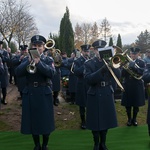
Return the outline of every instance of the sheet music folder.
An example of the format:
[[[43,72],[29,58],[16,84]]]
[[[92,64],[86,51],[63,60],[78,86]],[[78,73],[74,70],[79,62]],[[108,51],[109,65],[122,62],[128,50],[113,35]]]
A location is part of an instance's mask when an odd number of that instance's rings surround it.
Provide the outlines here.
[[[28,50],[31,57],[33,59],[37,57],[40,57],[40,54],[38,50],[36,49],[38,48],[32,48]]]

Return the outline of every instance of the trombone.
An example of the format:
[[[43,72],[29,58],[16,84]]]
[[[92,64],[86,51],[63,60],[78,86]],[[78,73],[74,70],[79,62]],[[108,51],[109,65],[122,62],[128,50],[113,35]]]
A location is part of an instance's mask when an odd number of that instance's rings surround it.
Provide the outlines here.
[[[111,46],[113,47],[104,48],[100,48],[99,51],[100,56],[103,61],[111,74],[119,87],[122,89],[120,90],[124,92],[125,91],[122,85],[117,77],[110,66],[114,67],[113,66],[112,63],[109,62],[108,64],[107,62],[104,58],[108,59],[108,61],[112,60],[114,56],[109,56],[112,55],[114,49],[116,49],[115,53],[119,52],[119,53],[123,51],[118,47],[116,46]],[[105,57],[106,56],[108,57]]]
[[[74,65],[74,61],[80,57],[82,55],[80,51],[76,50],[75,56],[76,55],[70,69],[71,73],[75,74],[74,73],[74,71],[73,71],[75,63]]]
[[[122,85],[119,80],[114,73],[112,69],[109,65],[105,60],[104,58],[103,61],[107,67],[111,74],[115,80],[117,84],[121,89],[121,91],[125,92],[123,91],[125,91]]]
[[[119,53],[114,55],[111,59],[110,62],[113,67],[113,68],[117,68],[122,67],[133,77],[138,80],[140,80],[142,77],[142,75],[140,75],[133,70],[129,67],[130,62],[134,62],[133,61],[129,56],[128,53],[127,55],[128,50],[127,48],[123,53]],[[138,68],[140,67],[135,63],[135,67]]]

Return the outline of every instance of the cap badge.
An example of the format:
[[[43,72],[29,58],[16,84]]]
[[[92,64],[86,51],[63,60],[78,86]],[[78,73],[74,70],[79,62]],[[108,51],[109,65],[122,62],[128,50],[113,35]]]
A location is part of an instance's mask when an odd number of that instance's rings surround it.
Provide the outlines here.
[[[36,35],[36,41],[39,41],[39,35]]]
[[[101,46],[102,41],[100,39],[99,42],[99,46]]]

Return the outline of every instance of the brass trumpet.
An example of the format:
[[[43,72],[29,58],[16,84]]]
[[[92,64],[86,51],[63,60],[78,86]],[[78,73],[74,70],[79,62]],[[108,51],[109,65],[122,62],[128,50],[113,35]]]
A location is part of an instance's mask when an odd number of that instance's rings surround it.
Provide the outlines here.
[[[26,68],[29,73],[34,74],[37,70],[36,66],[35,65],[34,58],[35,56],[38,57],[36,56],[40,57],[40,55],[37,49],[36,48],[33,48],[29,49],[29,57],[31,58],[31,62],[30,63],[27,67],[28,68]]]
[[[27,66],[27,71],[32,74],[34,74],[36,72],[37,68],[36,68],[34,60],[30,61],[32,62]]]

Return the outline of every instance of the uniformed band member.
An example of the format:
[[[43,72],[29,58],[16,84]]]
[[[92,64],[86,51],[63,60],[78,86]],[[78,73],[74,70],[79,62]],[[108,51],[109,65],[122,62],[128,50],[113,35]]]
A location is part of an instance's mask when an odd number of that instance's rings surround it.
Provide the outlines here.
[[[86,62],[85,63],[85,78],[89,86],[89,89],[87,93],[87,102],[86,125],[87,129],[91,130],[92,132],[94,142],[94,146],[93,150],[108,150],[106,146],[106,137],[108,129],[112,128],[117,127],[117,120],[114,102],[114,92],[111,81],[112,77],[113,78],[106,66],[105,64],[100,57],[99,53],[97,49],[102,48],[106,46],[106,42],[102,40],[97,40],[91,45],[94,47],[95,57]],[[116,69],[116,73],[119,71],[119,75],[120,75],[120,71]]]
[[[55,63],[54,61],[55,67],[55,69],[56,71],[53,78],[52,79],[52,84],[53,98],[53,102],[54,106],[58,106],[59,102],[58,95],[59,95],[61,84],[60,86],[61,76],[61,72],[60,67],[61,63],[60,65],[55,64]],[[48,55],[49,56],[53,57],[51,56],[53,56],[52,52],[53,53],[50,49]],[[55,52],[55,49],[54,50]]]
[[[74,73],[72,69],[73,69],[74,63],[74,61],[78,58],[77,53],[79,52],[80,53],[78,49],[74,49],[72,52],[71,56],[68,60],[68,66],[67,64],[69,71],[70,69],[69,78],[68,88],[70,95],[70,104],[75,104],[75,100],[76,90],[77,77]]]
[[[66,77],[70,76],[69,75],[69,71],[67,67],[67,63],[69,58],[68,57],[66,52],[62,52],[61,55],[62,59],[61,68],[60,66],[61,74],[61,78]]]
[[[53,102],[54,106],[58,106],[59,102],[60,104],[59,100],[58,95],[59,97],[60,88],[61,74],[60,67],[55,67],[56,69],[56,75],[55,73],[53,80],[52,78],[52,83],[53,97]]]
[[[80,106],[79,107],[79,111],[81,120],[81,128],[84,129],[86,128],[85,119],[86,110],[87,94],[88,86],[85,79],[84,78],[84,62],[88,60],[89,58],[89,50],[91,46],[91,45],[86,44],[88,45],[81,45],[81,55],[78,59],[74,61],[74,66],[73,71],[74,73],[77,77],[76,93],[76,97],[75,99],[76,105]]]
[[[68,85],[66,86],[63,85],[63,82],[66,80],[68,80],[69,74],[70,72],[68,68],[67,69],[67,65],[69,57],[68,57],[66,52],[61,52],[61,54],[62,60],[60,69],[61,71],[61,84],[62,86],[61,87],[62,95],[66,102],[69,102],[69,96]]]
[[[20,45],[20,47],[21,53],[19,55],[15,55],[12,59],[12,61],[11,61],[14,67],[14,70],[19,66],[24,59],[28,59],[28,54],[29,56],[28,49],[28,45]],[[24,88],[26,85],[26,77],[24,76],[18,77],[17,75],[16,79],[16,83],[18,90],[20,94],[21,100],[22,98],[22,92]]]
[[[144,60],[146,64],[150,64],[150,49],[147,49],[146,52],[146,56],[142,59]]]
[[[1,57],[0,59],[0,75],[1,77],[4,73],[5,72],[4,68]],[[0,82],[0,88],[1,86],[1,80]],[[1,88],[0,90],[0,96],[1,94]],[[0,110],[1,108],[1,102],[0,104]],[[1,101],[1,96],[0,98],[0,103]]]
[[[16,76],[14,74],[14,67],[12,61],[12,57],[13,59],[14,55],[11,51],[11,48],[9,47],[8,46],[7,50],[9,57],[9,62],[8,60],[7,64],[9,75],[9,83],[12,84],[14,83],[12,82],[13,80],[15,85],[16,83]]]
[[[4,68],[4,73],[1,77],[0,75],[1,86],[2,92],[2,96],[1,100],[2,104],[6,105],[7,103],[6,98],[7,92],[7,88],[9,83],[8,70],[7,64],[9,61],[10,60],[8,52],[2,48],[3,42],[4,41],[0,41],[0,57],[1,57]]]
[[[145,68],[145,62],[141,59],[138,58],[140,51],[140,49],[136,47],[131,47],[130,50],[130,57],[134,60],[129,63],[129,67],[132,71],[133,69],[134,74],[132,74],[128,73],[125,69],[122,69],[123,87],[124,85],[125,92],[123,92],[121,104],[123,106],[125,106],[128,120],[127,122],[127,126],[132,126],[130,125],[136,126],[138,125],[137,120],[137,115],[139,111],[139,107],[145,105],[145,96],[144,83],[142,79],[136,79],[135,77],[138,75],[142,76]],[[136,65],[136,64],[139,66],[138,68]],[[133,107],[133,110],[132,109]],[[133,115],[132,113],[133,112]]]
[[[55,129],[54,123],[54,119],[53,102],[51,84],[49,83],[53,76],[54,76],[55,70],[53,62],[53,59],[44,55],[43,52],[45,48],[46,39],[42,36],[40,35],[36,35],[31,38],[31,42],[32,48],[37,48],[38,52],[40,53],[40,57],[36,55],[32,60],[30,57],[25,61],[24,61],[16,68],[16,72],[17,76],[25,76],[27,81],[27,84],[22,93],[23,93],[22,100],[22,112],[21,129],[21,133],[24,134],[32,134],[33,139],[35,144],[34,150],[48,150],[48,146],[47,148],[50,133]],[[27,68],[31,65],[31,61],[34,61],[36,69],[36,71],[31,73],[30,72]],[[43,135],[43,140],[42,147],[41,149],[40,139],[40,135]]]
[[[150,137],[150,63],[148,63],[147,62],[146,67],[143,74],[142,79],[143,79],[145,84],[146,90],[148,97],[148,102],[147,117],[147,122],[146,120],[148,127],[148,133]]]

